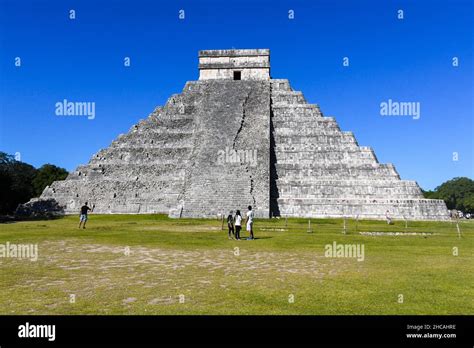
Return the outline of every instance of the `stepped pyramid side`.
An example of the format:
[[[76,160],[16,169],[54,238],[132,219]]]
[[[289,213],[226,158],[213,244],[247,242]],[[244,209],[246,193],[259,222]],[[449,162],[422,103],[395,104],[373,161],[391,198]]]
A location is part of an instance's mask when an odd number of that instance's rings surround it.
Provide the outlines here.
[[[66,214],[76,214],[85,201],[95,205],[95,213],[168,213],[170,209],[175,209],[184,184],[186,169],[194,144],[194,120],[192,116],[193,94],[172,95],[164,107],[159,107],[146,119],[133,126],[127,134],[119,136],[108,148],[101,150],[93,156],[87,165],[80,166],[63,181],[57,181],[45,189],[40,198],[41,200],[54,199],[63,207]]]
[[[270,78],[269,49],[254,50],[221,50],[199,51],[200,76],[198,81],[187,82],[182,92],[171,97],[164,107],[159,107],[146,119],[133,126],[127,134],[119,136],[110,146],[94,155],[87,165],[80,166],[63,181],[57,181],[45,189],[40,198],[23,205],[26,211],[35,209],[35,203],[52,202],[52,207],[61,206],[66,214],[77,214],[79,207],[86,201],[95,205],[96,213],[165,213],[173,217],[210,217],[252,205],[258,217],[286,216],[303,217],[337,217],[348,216],[372,219],[384,219],[387,210],[394,219],[443,220],[450,218],[443,200],[424,199],[417,182],[401,180],[392,164],[379,164],[372,148],[359,146],[353,134],[341,131],[334,118],[324,117],[317,105],[307,103],[302,93],[293,90],[287,80]]]
[[[273,215],[308,217],[335,217],[348,216],[372,219],[384,219],[387,209],[392,217],[402,219],[433,219],[440,220],[449,219],[445,203],[441,200],[424,199],[421,189],[416,182],[401,180],[393,164],[380,164],[371,148],[359,146],[352,132],[342,132],[333,117],[324,117],[317,105],[307,103],[302,93],[291,89],[288,80],[271,80],[271,124],[272,160],[271,207]]]

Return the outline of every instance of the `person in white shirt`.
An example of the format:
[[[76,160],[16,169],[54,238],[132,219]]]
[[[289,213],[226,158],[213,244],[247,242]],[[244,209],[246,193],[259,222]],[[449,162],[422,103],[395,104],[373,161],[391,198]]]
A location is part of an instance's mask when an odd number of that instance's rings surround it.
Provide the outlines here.
[[[253,223],[254,213],[251,206],[248,206],[248,209],[246,221],[247,230],[250,234],[250,236],[251,237],[247,238],[253,240],[254,238],[253,227]]]
[[[240,240],[240,233],[242,221],[242,217],[240,211],[241,210],[237,210],[236,212],[235,219],[235,236],[236,240]]]

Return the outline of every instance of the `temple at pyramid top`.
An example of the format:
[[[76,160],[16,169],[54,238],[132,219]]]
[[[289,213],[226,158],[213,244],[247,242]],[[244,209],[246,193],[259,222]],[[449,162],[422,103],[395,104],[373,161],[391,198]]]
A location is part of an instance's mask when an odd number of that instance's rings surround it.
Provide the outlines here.
[[[270,49],[231,49],[229,50],[203,50],[199,51],[199,65],[200,75],[199,80],[225,79],[230,80],[270,80]]]

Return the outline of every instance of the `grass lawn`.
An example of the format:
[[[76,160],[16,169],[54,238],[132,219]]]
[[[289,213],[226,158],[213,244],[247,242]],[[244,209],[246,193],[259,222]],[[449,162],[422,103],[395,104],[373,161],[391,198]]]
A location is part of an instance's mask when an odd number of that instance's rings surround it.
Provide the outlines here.
[[[462,238],[458,237],[456,225],[450,222],[409,222],[397,221],[389,226],[383,221],[347,221],[347,234],[343,234],[343,221],[339,219],[312,219],[312,233],[308,233],[308,219],[289,219],[255,220],[255,241],[228,240],[226,231],[221,231],[221,221],[208,219],[170,219],[161,215],[91,215],[85,230],[77,228],[78,216],[71,216],[55,220],[18,222],[0,225],[0,244],[38,244],[38,261],[0,257],[0,314],[469,314],[474,315],[474,221],[460,220]],[[325,245],[340,244],[358,244],[364,247],[364,261],[348,257],[325,257]],[[406,232],[407,235],[366,235],[359,232]],[[457,248],[458,256],[453,255],[453,248]]]

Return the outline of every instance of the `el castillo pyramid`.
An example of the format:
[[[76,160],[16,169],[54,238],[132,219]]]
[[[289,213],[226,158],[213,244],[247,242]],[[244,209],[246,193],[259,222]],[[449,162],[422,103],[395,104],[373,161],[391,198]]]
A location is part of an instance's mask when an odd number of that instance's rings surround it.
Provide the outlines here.
[[[145,119],[133,126],[127,134],[121,135],[107,148],[101,150],[93,156],[87,165],[80,166],[63,181],[57,181],[45,189],[40,198],[29,203],[54,200],[66,214],[76,214],[83,203],[95,204],[95,213],[115,214],[165,213],[172,217],[212,217],[238,209],[244,211],[248,205],[252,205],[258,217],[290,216],[297,217],[338,217],[347,216],[372,219],[384,219],[387,210],[392,218],[423,220],[439,220],[448,218],[447,208],[442,200],[424,199],[420,188],[415,181],[402,180],[392,164],[380,164],[371,147],[359,146],[352,132],[341,131],[334,118],[324,116],[317,105],[307,103],[302,93],[291,88],[288,80],[270,78],[270,53],[268,49],[231,50],[205,50],[199,52],[200,80],[187,82],[182,93],[171,96],[164,107],[158,107]]]

